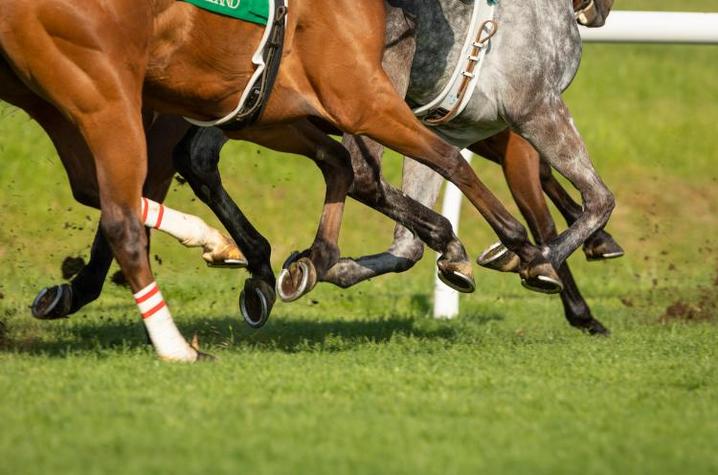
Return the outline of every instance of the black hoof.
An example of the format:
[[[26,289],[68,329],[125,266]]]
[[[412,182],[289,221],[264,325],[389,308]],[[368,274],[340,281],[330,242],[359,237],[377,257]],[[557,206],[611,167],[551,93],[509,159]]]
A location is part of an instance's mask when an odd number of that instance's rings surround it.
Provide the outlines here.
[[[589,335],[594,336],[602,336],[606,337],[610,336],[610,331],[600,322],[593,318],[589,318],[591,319],[581,320],[576,319],[569,321],[571,325]]]
[[[45,288],[39,293],[32,303],[31,310],[33,316],[38,319],[49,320],[64,318],[70,314],[72,303],[72,288],[68,283]]]
[[[585,256],[588,261],[598,261],[618,258],[622,257],[625,253],[623,249],[614,239],[611,235],[603,231],[591,238],[584,244],[583,249]]]
[[[521,262],[519,256],[514,253],[504,246],[500,241],[492,245],[483,252],[477,259],[477,264],[483,267],[504,272],[518,272]]]
[[[197,353],[197,357],[195,361],[198,362],[214,362],[218,360],[216,356],[196,350],[195,350]]]
[[[293,253],[285,262],[278,278],[276,286],[277,293],[282,301],[287,302],[295,301],[313,289],[317,281],[317,275],[315,267],[313,263],[309,258],[297,253]]]
[[[256,278],[246,280],[244,288],[240,294],[239,303],[241,313],[244,320],[251,328],[258,329],[265,325],[268,319],[276,299],[274,289],[268,283]]]

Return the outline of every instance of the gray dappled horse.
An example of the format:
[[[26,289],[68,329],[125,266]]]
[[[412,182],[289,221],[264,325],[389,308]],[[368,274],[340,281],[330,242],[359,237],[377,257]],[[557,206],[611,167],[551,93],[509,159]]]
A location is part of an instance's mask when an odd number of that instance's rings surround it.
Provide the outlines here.
[[[539,164],[539,155],[524,143],[515,144],[519,137],[508,137],[512,132],[506,130],[490,140],[481,140],[487,137],[487,119],[502,115],[503,105],[498,94],[491,94],[500,82],[508,80],[501,57],[489,54],[479,81],[480,93],[474,96],[468,110],[453,122],[435,129],[453,145],[470,149],[490,160],[502,164],[511,190],[537,242],[545,244],[556,237],[556,229],[544,199],[537,199],[536,186],[541,185],[570,225],[580,217],[581,209],[559,185],[546,163]],[[444,87],[452,70],[464,38],[470,6],[454,2],[441,2],[441,8],[434,2],[412,2],[396,0],[390,2],[395,8],[390,14],[388,24],[388,42],[383,65],[400,93],[407,95],[410,101],[421,103],[428,101]],[[398,224],[395,230],[393,243],[387,252],[355,259],[343,257],[323,280],[348,288],[364,280],[391,272],[402,272],[413,266],[423,256],[423,244],[413,232]],[[514,39],[514,32],[504,30],[518,28],[523,34],[540,16],[531,14],[525,2],[502,2],[497,13],[498,30],[493,40],[492,48],[499,51],[512,45],[534,55],[534,47],[542,52],[529,70],[541,70],[540,57],[550,57],[550,51],[540,47],[557,44],[550,32],[538,32],[528,45],[524,36]],[[605,333],[605,329],[592,315],[590,309],[578,289],[566,263],[558,271],[565,288],[561,293],[566,318],[573,325],[593,333]],[[430,207],[434,206],[444,179],[430,169],[410,159],[405,159],[402,188],[409,196]],[[343,142],[352,155],[357,180],[371,175],[371,168],[380,158],[384,147],[369,139],[346,134]],[[622,256],[623,251],[607,232],[600,230],[590,236],[583,247],[589,261]],[[577,15],[587,27],[601,27],[613,2],[599,3],[577,1],[573,2]],[[558,43],[571,61],[578,62],[573,27],[565,35],[573,41]],[[556,78],[559,92],[566,88],[575,73],[575,67],[570,67]],[[507,146],[524,154],[509,163],[504,160]],[[535,77],[533,81],[548,81],[548,77]],[[445,38],[454,38],[453,44]]]

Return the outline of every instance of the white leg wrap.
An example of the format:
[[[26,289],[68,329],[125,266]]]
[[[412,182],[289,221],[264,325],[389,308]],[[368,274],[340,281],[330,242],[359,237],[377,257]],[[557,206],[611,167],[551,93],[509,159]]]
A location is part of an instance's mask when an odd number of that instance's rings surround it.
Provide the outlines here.
[[[201,218],[180,212],[148,199],[142,197],[142,216],[145,226],[151,227],[167,233],[179,240],[182,244],[188,247],[203,247],[207,249],[214,249],[226,244],[226,240],[220,232],[206,224]]]
[[[133,295],[135,299],[152,342],[160,358],[164,360],[175,361],[192,362],[197,359],[197,352],[188,344],[175,325],[169,310],[156,283],[154,282]]]

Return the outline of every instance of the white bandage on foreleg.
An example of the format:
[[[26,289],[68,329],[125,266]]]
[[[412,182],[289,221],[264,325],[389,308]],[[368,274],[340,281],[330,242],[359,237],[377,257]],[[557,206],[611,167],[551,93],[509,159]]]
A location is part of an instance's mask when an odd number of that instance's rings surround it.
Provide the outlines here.
[[[156,283],[154,282],[133,295],[135,299],[152,342],[160,358],[173,361],[184,361],[191,362],[196,360],[197,352],[188,344],[175,325],[169,310]]]
[[[206,224],[201,218],[180,212],[148,199],[142,198],[141,210],[144,226],[152,227],[167,233],[179,240],[182,244],[188,247],[203,247],[209,249],[214,249],[227,243],[220,232]]]

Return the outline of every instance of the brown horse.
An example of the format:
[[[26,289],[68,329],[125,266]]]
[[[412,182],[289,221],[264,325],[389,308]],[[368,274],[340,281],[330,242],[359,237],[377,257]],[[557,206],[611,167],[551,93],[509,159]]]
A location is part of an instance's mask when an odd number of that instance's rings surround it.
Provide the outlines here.
[[[0,0],[0,52],[4,58],[0,98],[24,107],[25,102],[41,103],[54,110],[66,131],[85,147],[75,158],[93,157],[77,165],[97,184],[71,183],[76,194],[85,202],[101,208],[101,227],[132,289],[150,335],[161,359],[195,361],[201,354],[184,340],[174,325],[148,264],[141,197],[148,167],[142,108],[203,119],[223,116],[233,109],[253,69],[251,62],[252,48],[237,44],[256,45],[263,31],[255,25],[232,21],[172,0],[150,0],[141,5],[126,0],[92,1],[79,6],[67,0],[40,0],[30,4],[16,0]],[[365,135],[438,171],[445,178],[455,183],[481,212],[509,249],[520,257],[522,278],[531,285],[558,287],[560,280],[542,253],[528,241],[526,231],[486,189],[456,149],[425,129],[396,92],[380,65],[384,43],[385,9],[382,2],[315,1],[295,4],[289,17],[282,65],[273,94],[257,127],[230,135],[264,144],[279,150],[307,155],[318,163],[327,183],[327,197],[316,241],[327,245],[316,247],[311,262],[318,272],[324,272],[339,255],[335,245],[345,197],[353,179],[347,151],[304,118],[319,118],[348,133]],[[433,239],[433,247],[443,254],[439,268],[450,280],[459,276],[460,285],[472,280],[470,261],[456,236],[447,232]],[[589,223],[598,228],[603,223],[594,219]],[[570,250],[562,244],[560,257]],[[531,127],[529,133],[539,133],[539,128]]]

